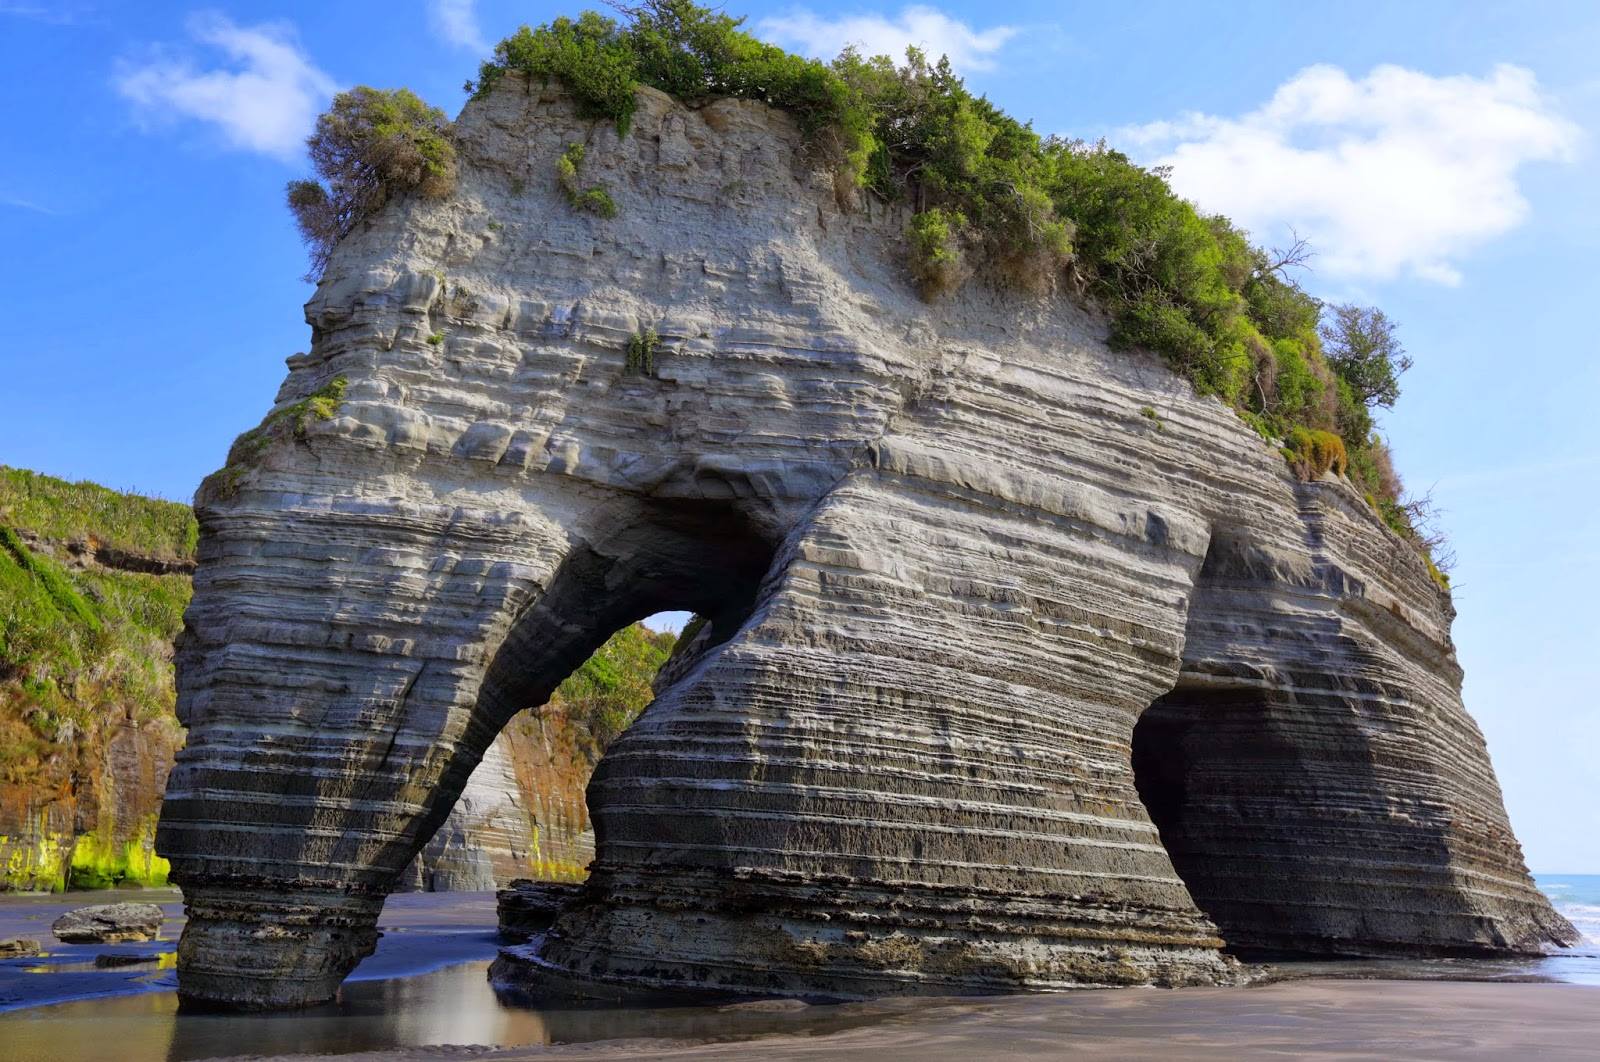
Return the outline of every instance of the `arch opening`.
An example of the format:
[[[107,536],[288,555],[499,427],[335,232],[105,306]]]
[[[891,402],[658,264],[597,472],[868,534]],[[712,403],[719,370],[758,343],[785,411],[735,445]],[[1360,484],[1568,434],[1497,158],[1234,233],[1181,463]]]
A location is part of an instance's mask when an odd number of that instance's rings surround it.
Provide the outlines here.
[[[1183,683],[1151,704],[1135,726],[1131,750],[1136,787],[1175,868],[1197,906],[1216,925],[1230,953],[1251,960],[1480,955],[1499,947],[1480,912],[1461,902],[1458,882],[1446,871],[1454,842],[1448,813],[1428,799],[1395,799],[1396,778],[1409,776],[1413,790],[1425,793],[1433,768],[1398,745],[1404,735],[1366,719],[1350,706],[1360,697],[1395,696],[1377,689],[1310,689],[1304,677],[1299,689]]]
[[[597,847],[586,788],[606,748],[628,728],[660,689],[682,675],[693,660],[734,635],[750,615],[775,552],[775,543],[729,502],[660,502],[622,515],[609,532],[571,550],[540,595],[512,621],[501,646],[489,663],[463,748],[447,771],[463,774],[463,798],[470,801],[474,783],[487,769],[497,777],[487,784],[516,789],[525,826],[519,839],[527,856],[490,866],[483,857],[443,858],[445,877],[470,862],[461,879],[476,889],[505,884],[511,876],[557,881],[582,881]],[[417,833],[435,838],[423,847],[423,857],[461,838],[462,802],[441,798]],[[649,635],[638,624],[669,609],[696,618],[680,652],[669,654],[678,635]],[[412,865],[401,882],[431,887],[431,867]],[[660,673],[628,654],[663,658]],[[521,865],[527,869],[512,876],[506,870]]]

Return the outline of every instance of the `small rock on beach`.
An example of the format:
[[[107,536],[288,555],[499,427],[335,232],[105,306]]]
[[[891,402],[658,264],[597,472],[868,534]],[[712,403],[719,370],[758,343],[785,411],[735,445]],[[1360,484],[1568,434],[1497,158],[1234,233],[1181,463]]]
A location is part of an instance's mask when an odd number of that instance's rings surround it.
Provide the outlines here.
[[[119,903],[79,908],[64,914],[53,923],[52,931],[59,940],[68,943],[102,943],[143,942],[156,939],[164,914],[158,905],[147,903]]]

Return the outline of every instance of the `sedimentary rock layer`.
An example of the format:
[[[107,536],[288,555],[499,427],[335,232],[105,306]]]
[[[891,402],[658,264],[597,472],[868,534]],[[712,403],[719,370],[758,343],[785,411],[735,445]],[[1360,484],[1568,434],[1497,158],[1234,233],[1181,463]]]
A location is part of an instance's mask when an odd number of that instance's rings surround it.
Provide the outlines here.
[[[200,566],[179,663],[181,716],[191,734],[170,782],[159,841],[190,904],[178,975],[187,998],[270,1007],[324,999],[369,947],[381,898],[448,810],[495,733],[623,624],[668,607],[710,616],[709,631],[643,716],[605,755],[588,790],[597,846],[591,881],[538,942],[503,958],[497,976],[604,993],[660,988],[834,996],[1227,980],[1224,940],[1312,951],[1532,950],[1571,934],[1528,880],[1478,734],[1460,702],[1448,596],[1345,482],[1297,483],[1270,445],[1152,358],[1108,351],[1102,319],[1065,299],[1024,302],[974,286],[931,308],[916,299],[897,262],[903,216],[875,204],[846,212],[788,118],[753,103],[725,101],[690,110],[645,90],[630,135],[580,119],[561,95],[508,78],[459,119],[460,185],[447,202],[394,202],[341,245],[308,309],[313,349],[291,358],[282,407],[345,379],[339,412],[238,461],[200,492]],[[554,165],[569,142],[587,143],[583,182],[604,185],[621,209],[610,221],[574,212],[560,196]],[[659,336],[653,374],[628,372],[628,341]],[[1154,760],[1132,754],[1136,724],[1152,705]]]
[[[486,753],[470,777],[447,818],[415,858],[402,877],[402,884],[419,891],[490,891],[530,873],[535,861],[535,825],[527,806],[528,794],[521,788],[503,734],[491,742]]]

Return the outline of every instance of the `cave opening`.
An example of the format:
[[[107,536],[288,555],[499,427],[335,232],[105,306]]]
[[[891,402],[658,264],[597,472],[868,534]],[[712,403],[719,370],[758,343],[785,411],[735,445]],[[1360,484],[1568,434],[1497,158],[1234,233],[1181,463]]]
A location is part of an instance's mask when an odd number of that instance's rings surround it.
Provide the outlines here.
[[[1310,674],[1289,682],[1227,681],[1213,676],[1187,677],[1143,713],[1133,730],[1132,761],[1136,787],[1175,869],[1197,906],[1217,927],[1229,952],[1248,960],[1321,959],[1452,952],[1444,946],[1418,945],[1407,912],[1374,900],[1386,890],[1423,895],[1440,887],[1418,868],[1418,860],[1447,860],[1449,823],[1425,802],[1399,803],[1384,795],[1396,771],[1426,772],[1426,764],[1399,760],[1385,749],[1385,729],[1363,714],[1353,697],[1382,695],[1377,687],[1341,686]]]
[[[1305,921],[1302,909],[1311,895],[1305,865],[1295,850],[1296,825],[1316,804],[1315,787],[1296,728],[1260,689],[1250,688],[1180,687],[1153,702],[1136,723],[1132,741],[1132,763],[1137,791],[1177,872],[1198,908],[1217,926],[1229,952],[1246,959],[1307,958],[1327,953],[1295,932]]]

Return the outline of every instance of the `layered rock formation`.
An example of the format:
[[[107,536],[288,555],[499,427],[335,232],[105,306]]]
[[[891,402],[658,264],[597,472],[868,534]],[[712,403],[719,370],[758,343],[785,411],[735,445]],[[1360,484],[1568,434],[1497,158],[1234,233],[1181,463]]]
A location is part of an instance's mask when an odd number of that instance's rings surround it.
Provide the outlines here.
[[[602,750],[649,703],[652,681],[677,638],[636,624],[619,631],[557,689],[548,702],[518,714],[493,740],[445,821],[402,876],[401,887],[432,891],[491,890],[529,876],[538,881],[582,881],[594,853],[594,836],[583,794]]]
[[[530,872],[534,843],[534,828],[503,740],[495,739],[468,781],[447,819],[413,860],[403,881],[419,891],[490,891]]]
[[[164,884],[168,867],[153,849],[156,819],[173,757],[184,736],[173,715],[170,655],[193,566],[192,522],[186,506],[0,466],[0,531],[14,535],[0,546],[0,821],[0,890],[42,891]],[[569,817],[574,787],[579,804],[593,759],[570,741],[551,747],[529,745],[521,733],[541,723],[532,718],[502,734],[444,825],[410,867],[404,883],[414,888],[491,890],[528,874],[579,877],[593,847],[581,823]]]
[[[278,1007],[325,999],[372,944],[382,898],[449,810],[495,735],[624,624],[664,608],[694,609],[711,621],[644,715],[605,755],[588,790],[597,849],[590,881],[538,942],[505,954],[496,976],[559,991],[709,990],[827,996],[1224,981],[1235,975],[1223,944],[1344,954],[1532,951],[1571,935],[1525,874],[1478,731],[1461,706],[1447,595],[1344,481],[1297,482],[1273,448],[1154,359],[1109,352],[1099,317],[1062,299],[1030,304],[973,287],[933,307],[917,300],[897,263],[902,217],[878,207],[845,213],[788,118],[756,104],[724,101],[691,110],[644,90],[630,136],[577,118],[569,100],[509,77],[459,119],[460,187],[448,201],[393,203],[340,245],[311,303],[312,350],[292,358],[279,409],[344,383],[337,414],[247,448],[200,492],[200,566],[179,659],[179,712],[191,735],[170,780],[158,842],[189,902],[178,975],[187,999]],[[570,142],[587,144],[583,182],[603,185],[621,209],[610,221],[574,212],[558,191],[555,163]]]

